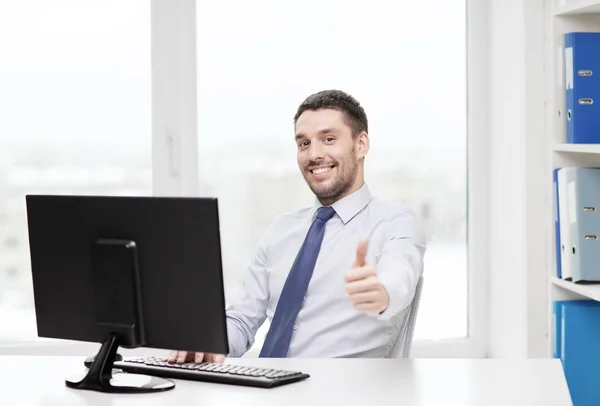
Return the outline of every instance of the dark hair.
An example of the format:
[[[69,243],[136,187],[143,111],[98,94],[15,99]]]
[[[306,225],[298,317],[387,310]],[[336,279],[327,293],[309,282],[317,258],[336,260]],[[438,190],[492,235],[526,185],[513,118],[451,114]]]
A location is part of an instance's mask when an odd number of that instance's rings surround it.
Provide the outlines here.
[[[294,125],[301,114],[308,110],[316,111],[322,109],[334,109],[342,112],[345,118],[345,123],[353,130],[353,136],[357,135],[363,131],[368,132],[368,122],[366,114],[363,108],[355,98],[345,92],[338,90],[325,90],[316,93],[309,96],[300,104],[294,117]]]

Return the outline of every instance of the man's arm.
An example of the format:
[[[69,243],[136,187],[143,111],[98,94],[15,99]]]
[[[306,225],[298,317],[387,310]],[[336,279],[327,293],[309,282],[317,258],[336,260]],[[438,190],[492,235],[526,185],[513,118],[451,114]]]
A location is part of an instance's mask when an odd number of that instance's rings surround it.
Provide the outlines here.
[[[423,258],[425,250],[425,237],[423,228],[415,214],[407,210],[400,213],[396,213],[385,226],[382,247],[379,252],[377,264],[367,264],[365,260],[369,244],[367,240],[361,241],[357,248],[357,256],[353,266],[346,275],[346,287],[350,299],[356,310],[386,320],[392,318],[409,305],[414,295],[418,280],[423,270]]]
[[[267,248],[263,237],[259,243],[256,255],[246,270],[243,279],[243,296],[239,301],[227,308],[227,329],[229,341],[229,357],[240,357],[253,345],[256,332],[263,323],[266,317],[266,310],[269,298],[269,290],[267,269],[266,265],[267,261]]]
[[[426,247],[426,239],[423,225],[413,211],[404,211],[393,219],[389,225],[376,267],[378,279],[388,293],[389,299],[388,306],[378,317],[382,319],[390,319],[408,306],[412,301],[419,279],[423,272],[423,260]]]

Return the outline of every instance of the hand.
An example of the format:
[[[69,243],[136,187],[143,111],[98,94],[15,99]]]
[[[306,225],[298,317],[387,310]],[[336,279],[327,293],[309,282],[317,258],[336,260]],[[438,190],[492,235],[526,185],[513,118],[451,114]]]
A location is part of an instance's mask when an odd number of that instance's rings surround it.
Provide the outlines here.
[[[370,265],[366,265],[365,260],[369,241],[363,240],[359,244],[357,250],[357,256],[353,267],[346,273],[346,289],[353,304],[355,309],[363,313],[371,315],[377,315],[387,309],[389,302],[389,296],[387,291],[383,285],[379,281],[374,267]]]
[[[171,352],[167,362],[171,363],[175,363],[182,364],[188,362],[194,362],[198,364],[203,362],[220,363],[224,363],[225,356],[221,354],[214,354],[198,352],[176,351],[176,350]]]

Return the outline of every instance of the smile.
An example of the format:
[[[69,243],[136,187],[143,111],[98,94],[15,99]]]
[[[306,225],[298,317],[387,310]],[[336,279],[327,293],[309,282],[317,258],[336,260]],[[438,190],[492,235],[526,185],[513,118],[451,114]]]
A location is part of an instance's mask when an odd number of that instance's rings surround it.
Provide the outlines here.
[[[319,174],[323,174],[330,171],[333,167],[334,166],[328,166],[326,167],[321,167],[313,169],[310,170],[310,172],[317,175]]]

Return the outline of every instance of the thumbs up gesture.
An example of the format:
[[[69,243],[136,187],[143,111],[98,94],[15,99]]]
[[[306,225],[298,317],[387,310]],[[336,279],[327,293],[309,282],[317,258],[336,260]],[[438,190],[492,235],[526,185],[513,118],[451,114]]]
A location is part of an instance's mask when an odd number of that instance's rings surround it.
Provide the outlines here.
[[[346,289],[353,304],[355,309],[363,313],[371,315],[377,315],[387,309],[389,302],[389,296],[387,291],[378,279],[376,272],[373,266],[367,265],[365,261],[368,245],[368,241],[364,240],[358,244],[356,260],[353,266],[346,274]]]

